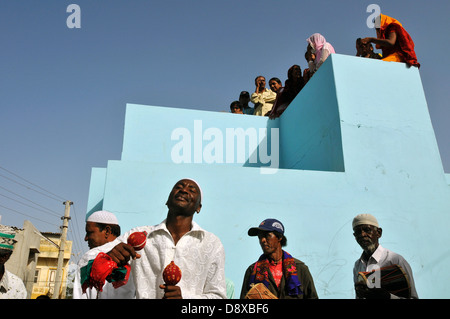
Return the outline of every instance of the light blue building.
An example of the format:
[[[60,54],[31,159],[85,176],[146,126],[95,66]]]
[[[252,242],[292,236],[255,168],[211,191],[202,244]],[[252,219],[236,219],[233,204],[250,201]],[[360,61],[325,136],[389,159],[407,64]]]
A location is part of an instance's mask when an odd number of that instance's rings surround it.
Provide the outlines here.
[[[261,253],[257,238],[247,236],[247,230],[267,218],[277,218],[285,224],[288,241],[285,250],[309,266],[320,298],[354,299],[352,267],[362,250],[353,238],[351,223],[354,216],[360,213],[370,213],[376,216],[383,229],[382,245],[404,256],[413,270],[419,298],[450,298],[449,282],[450,250],[446,246],[449,241],[450,219],[450,176],[444,172],[418,69],[408,68],[403,64],[333,54],[321,67],[279,119],[273,120],[264,117],[131,104],[127,105],[121,160],[109,160],[106,168],[92,168],[87,215],[100,208],[116,213],[124,231],[136,226],[159,224],[167,215],[165,203],[172,186],[181,178],[191,178],[198,181],[204,194],[202,211],[193,218],[200,226],[216,234],[223,242],[226,253],[226,276],[234,282],[238,297],[246,267],[256,260]]]

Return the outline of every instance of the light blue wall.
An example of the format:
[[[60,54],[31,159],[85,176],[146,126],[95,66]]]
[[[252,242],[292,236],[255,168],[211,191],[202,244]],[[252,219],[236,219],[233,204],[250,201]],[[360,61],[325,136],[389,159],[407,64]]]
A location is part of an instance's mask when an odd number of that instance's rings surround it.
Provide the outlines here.
[[[317,170],[328,171],[344,171],[344,162],[342,150],[342,142],[340,126],[340,119],[333,73],[333,67],[332,63],[325,63],[316,73],[315,77],[320,77],[320,81],[315,79],[310,81],[283,114],[280,119],[281,141],[281,167],[291,169]]]
[[[332,55],[279,119],[274,121],[267,118],[223,113],[127,104],[122,160],[108,162],[107,168],[94,168],[92,173],[87,215],[100,207],[116,213],[124,231],[139,225],[160,223],[168,213],[165,203],[172,187],[179,179],[187,177],[198,181],[204,192],[203,209],[194,218],[200,225],[222,238],[226,253],[226,275],[234,281],[238,296],[246,267],[257,259],[261,252],[256,238],[247,236],[247,229],[270,217],[279,219],[285,224],[288,244],[285,250],[309,265],[320,298],[353,298],[352,266],[362,252],[352,236],[351,221],[355,215],[362,212],[371,213],[377,217],[383,229],[382,245],[403,255],[411,264],[420,298],[449,298],[450,292],[447,288],[450,253],[445,246],[449,239],[450,177],[444,173],[418,70],[399,64],[339,55]],[[180,127],[194,133],[194,121],[201,121],[203,131],[220,132],[225,136],[226,128],[279,129],[280,168],[263,172],[261,162],[249,165],[248,159],[252,152],[248,152],[245,163],[189,163],[173,164],[171,152],[179,140],[171,140],[172,133]],[[218,143],[206,139],[202,141],[202,148]],[[269,134],[269,146],[274,137]]]
[[[91,173],[91,177],[89,191],[89,196],[87,205],[89,209],[88,210],[86,215],[86,219],[94,212],[102,209],[103,205],[103,198],[105,193],[105,189],[106,175],[107,171],[106,168],[92,168]]]
[[[240,116],[235,114],[160,107],[128,104],[126,113],[124,139],[122,157],[122,161],[137,161],[167,163],[174,163],[172,152],[178,143],[183,143],[188,140],[190,141],[190,151],[189,162],[195,164],[201,164],[208,163],[207,156],[201,156],[209,152],[209,147],[217,146],[221,143],[223,147],[221,148],[223,155],[217,157],[215,164],[225,163],[240,166],[263,166],[258,157],[256,163],[249,163],[249,158],[256,150],[250,147],[247,129],[256,133],[256,142],[260,135],[259,130],[265,128],[268,132],[269,155],[271,142],[271,128],[278,128],[278,120],[268,123],[266,118],[246,115]],[[247,145],[245,159],[241,161],[237,155],[239,138],[233,133],[233,139],[227,137],[227,129],[237,132],[242,131]],[[227,143],[231,144],[232,139],[235,143],[232,149],[234,153],[233,160],[226,162]],[[187,132],[190,136],[177,135],[176,132]]]

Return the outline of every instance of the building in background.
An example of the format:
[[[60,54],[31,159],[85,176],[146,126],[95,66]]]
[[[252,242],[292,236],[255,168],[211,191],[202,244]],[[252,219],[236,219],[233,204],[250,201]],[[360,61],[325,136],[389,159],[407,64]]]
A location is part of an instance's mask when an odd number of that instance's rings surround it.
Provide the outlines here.
[[[61,234],[59,233],[40,232],[30,221],[25,220],[22,230],[15,226],[10,226],[16,230],[15,243],[13,253],[6,263],[6,268],[22,280],[27,290],[27,299],[34,299],[41,295],[51,297],[54,292],[58,262],[59,247]],[[62,282],[59,294],[60,299],[66,299],[67,280],[69,269],[69,260],[71,256],[72,246],[72,241],[66,241],[64,252]]]
[[[60,239],[61,233],[42,233],[39,249],[40,253],[38,258],[34,275],[34,283],[31,296],[31,300],[43,295],[51,297],[55,293],[54,290],[56,279]],[[71,255],[72,245],[72,241],[66,241],[64,252],[64,256],[61,288],[59,292],[59,299],[65,299],[66,295],[67,280],[69,260]]]
[[[27,290],[27,298],[30,298],[32,293],[35,271],[39,253],[40,239],[40,233],[30,221],[25,220],[24,222],[23,229],[15,227],[16,233],[15,239],[17,242],[15,243],[13,252],[6,264],[6,269],[20,278],[21,278]]]

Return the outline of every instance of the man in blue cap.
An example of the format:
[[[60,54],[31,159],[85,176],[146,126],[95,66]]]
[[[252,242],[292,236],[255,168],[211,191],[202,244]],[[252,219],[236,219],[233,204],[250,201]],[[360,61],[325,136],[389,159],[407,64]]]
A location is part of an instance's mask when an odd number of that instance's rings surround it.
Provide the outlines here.
[[[275,219],[266,219],[257,227],[250,228],[248,232],[248,236],[258,236],[260,245],[264,253],[259,257],[258,261],[248,267],[245,273],[240,299],[244,299],[251,288],[256,284],[261,283],[274,295],[279,299],[316,299],[318,298],[313,279],[307,266],[301,261],[293,257],[281,248],[287,245],[287,240],[285,234],[285,229],[282,223]]]

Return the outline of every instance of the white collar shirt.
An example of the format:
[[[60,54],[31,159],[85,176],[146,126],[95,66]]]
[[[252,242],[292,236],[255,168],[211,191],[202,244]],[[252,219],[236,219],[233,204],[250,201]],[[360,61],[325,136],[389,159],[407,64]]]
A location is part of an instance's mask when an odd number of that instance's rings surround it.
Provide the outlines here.
[[[415,287],[413,275],[412,270],[409,264],[402,256],[383,247],[380,244],[375,251],[366,262],[363,258],[363,255],[356,261],[353,270],[354,280],[355,284],[358,280],[358,273],[371,271],[375,266],[380,268],[385,267],[396,264],[401,266],[406,273],[408,277],[410,285],[411,291],[411,298],[417,299],[418,297]],[[391,298],[395,299],[396,298],[400,298],[391,294]]]
[[[165,292],[158,286],[164,283],[162,275],[165,267],[172,261],[179,267],[182,273],[181,281],[177,284],[181,290],[182,298],[189,299],[209,298],[213,299],[226,298],[225,261],[225,254],[223,245],[217,236],[203,229],[193,221],[191,230],[181,237],[176,245],[166,226],[166,219],[160,225],[137,227],[120,237],[123,243],[133,231],[147,231],[147,242],[144,248],[138,252],[142,256],[131,263],[132,274],[136,289],[136,299],[161,299]]]
[[[134,283],[131,276],[126,284],[117,288],[113,287],[112,283],[106,281],[100,292],[95,287],[88,287],[84,293],[82,292],[81,276],[80,272],[81,268],[87,264],[89,260],[95,259],[96,256],[101,252],[107,253],[116,245],[121,242],[116,238],[115,240],[98,247],[92,249],[85,253],[79,261],[75,275],[73,287],[73,299],[133,299],[135,296],[135,290]]]

